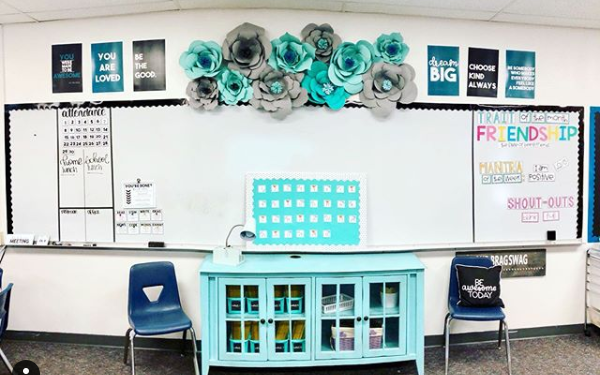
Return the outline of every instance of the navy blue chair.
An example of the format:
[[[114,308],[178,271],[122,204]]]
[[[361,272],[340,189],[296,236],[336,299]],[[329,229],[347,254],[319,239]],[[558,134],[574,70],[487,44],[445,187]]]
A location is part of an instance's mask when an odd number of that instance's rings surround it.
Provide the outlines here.
[[[8,326],[9,317],[10,301],[13,284],[11,283],[4,289],[0,293],[0,343]],[[2,361],[11,374],[13,369],[4,352],[0,348],[0,357]],[[1,289],[3,271],[4,270],[0,269],[0,287]]]
[[[449,313],[446,315],[444,328],[445,346],[445,374],[448,375],[449,365],[450,323],[454,320],[479,321],[499,321],[498,347],[501,348],[503,328],[504,328],[506,345],[508,369],[509,375],[512,375],[508,324],[505,322],[505,315],[501,307],[466,307],[458,305],[459,297],[459,289],[456,265],[484,267],[488,268],[493,266],[492,260],[485,257],[455,257],[452,262],[450,273],[450,278],[448,304]]]
[[[160,335],[178,332],[183,332],[183,343],[185,342],[186,334],[189,329],[192,336],[194,365],[196,375],[199,375],[199,369],[197,355],[196,335],[191,321],[182,309],[174,267],[171,262],[152,262],[132,266],[130,270],[128,306],[128,312],[130,327],[127,331],[125,341],[124,363],[127,364],[128,345],[131,350],[131,374],[135,375],[134,340],[136,336],[149,336]],[[145,288],[160,287],[163,286],[157,301],[151,301],[145,292]]]

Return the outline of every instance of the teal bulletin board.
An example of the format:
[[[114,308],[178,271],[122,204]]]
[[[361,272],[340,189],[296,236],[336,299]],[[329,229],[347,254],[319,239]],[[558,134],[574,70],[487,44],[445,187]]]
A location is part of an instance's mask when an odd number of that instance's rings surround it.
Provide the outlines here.
[[[308,174],[270,174],[251,174],[247,176],[247,217],[253,217],[256,223],[256,239],[248,245],[249,248],[286,250],[308,246],[326,249],[357,247],[366,244],[366,179],[364,175],[354,174],[330,174],[326,175]]]

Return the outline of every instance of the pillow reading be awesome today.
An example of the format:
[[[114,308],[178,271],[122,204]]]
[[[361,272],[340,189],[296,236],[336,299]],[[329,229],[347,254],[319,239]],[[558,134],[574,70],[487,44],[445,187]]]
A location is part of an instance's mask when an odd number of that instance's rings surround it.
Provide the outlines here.
[[[472,266],[456,265],[456,269],[459,288],[459,300],[458,305],[466,307],[505,307],[500,297],[500,283],[502,267],[498,265],[490,268]]]

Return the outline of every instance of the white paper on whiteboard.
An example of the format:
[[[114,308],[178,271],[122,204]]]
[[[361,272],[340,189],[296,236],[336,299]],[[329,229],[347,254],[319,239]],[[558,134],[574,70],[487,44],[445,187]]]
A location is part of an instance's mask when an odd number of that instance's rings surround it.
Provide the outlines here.
[[[154,182],[143,182],[139,180],[136,182],[124,182],[122,192],[123,208],[156,208],[156,195]]]

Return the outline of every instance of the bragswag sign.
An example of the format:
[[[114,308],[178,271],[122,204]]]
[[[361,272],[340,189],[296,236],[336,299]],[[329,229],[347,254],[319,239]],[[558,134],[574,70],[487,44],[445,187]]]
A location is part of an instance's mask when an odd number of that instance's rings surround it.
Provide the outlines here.
[[[502,266],[495,266],[490,268],[469,266],[457,265],[456,269],[459,286],[459,295],[460,299],[458,304],[462,306],[470,307],[479,306],[497,306],[504,307],[503,303],[500,297],[500,278]]]

